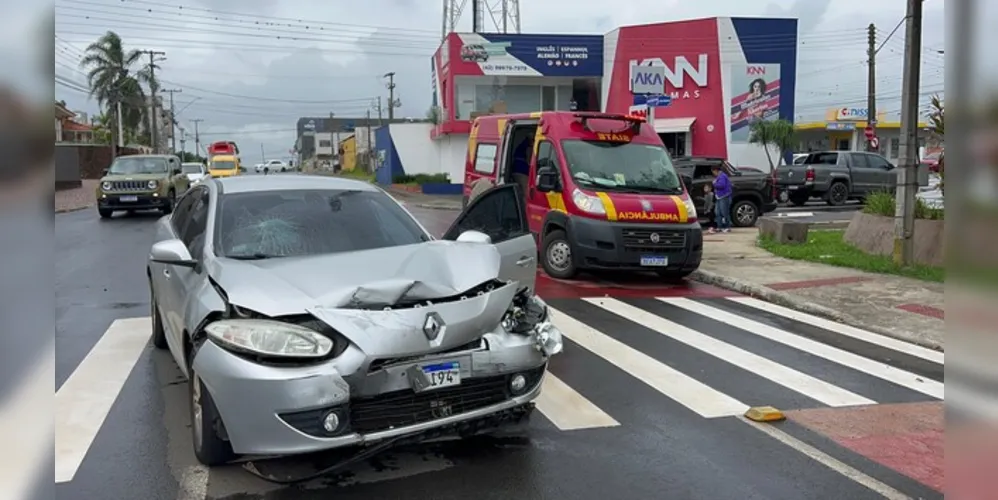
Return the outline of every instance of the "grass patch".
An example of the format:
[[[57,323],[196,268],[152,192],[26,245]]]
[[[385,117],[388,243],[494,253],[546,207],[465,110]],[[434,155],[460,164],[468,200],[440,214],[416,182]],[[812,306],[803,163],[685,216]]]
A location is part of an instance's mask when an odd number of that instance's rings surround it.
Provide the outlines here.
[[[866,199],[863,213],[888,217],[895,217],[896,203],[894,195],[887,192],[879,192],[870,194]],[[944,220],[944,209],[932,208],[920,199],[916,198],[915,215],[915,219],[940,220]]]
[[[364,171],[361,169],[354,169],[352,170],[345,170],[340,172],[336,174],[337,176],[370,182],[374,182],[375,178],[374,174]]]
[[[790,259],[820,263],[840,267],[845,267],[873,273],[897,275],[932,282],[943,282],[945,278],[945,268],[919,265],[907,267],[896,266],[891,257],[867,254],[844,240],[844,231],[840,230],[809,231],[807,243],[798,245],[781,244],[768,237],[760,237],[759,246],[775,255]]]

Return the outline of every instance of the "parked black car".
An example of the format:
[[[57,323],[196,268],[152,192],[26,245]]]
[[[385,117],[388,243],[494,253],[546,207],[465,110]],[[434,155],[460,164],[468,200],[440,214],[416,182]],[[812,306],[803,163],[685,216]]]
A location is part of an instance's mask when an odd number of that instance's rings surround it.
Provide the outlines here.
[[[682,156],[673,159],[675,167],[682,178],[699,213],[704,211],[704,186],[713,182],[712,167],[721,166],[731,179],[733,190],[732,207],[731,212],[733,225],[737,227],[752,227],[761,215],[774,211],[778,205],[776,198],[777,193],[773,176],[758,169],[738,169],[722,158]]]

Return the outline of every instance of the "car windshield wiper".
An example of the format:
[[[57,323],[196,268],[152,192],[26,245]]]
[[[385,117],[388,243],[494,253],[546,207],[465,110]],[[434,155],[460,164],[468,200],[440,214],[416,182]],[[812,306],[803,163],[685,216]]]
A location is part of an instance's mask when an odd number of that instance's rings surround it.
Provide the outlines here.
[[[266,254],[257,252],[259,253],[245,254],[228,255],[225,257],[237,260],[263,260],[278,257],[280,256]]]
[[[678,193],[682,191],[678,188],[669,188],[650,186],[633,186],[629,185],[627,186],[621,186],[625,189],[630,190],[634,192],[643,192],[666,193]]]

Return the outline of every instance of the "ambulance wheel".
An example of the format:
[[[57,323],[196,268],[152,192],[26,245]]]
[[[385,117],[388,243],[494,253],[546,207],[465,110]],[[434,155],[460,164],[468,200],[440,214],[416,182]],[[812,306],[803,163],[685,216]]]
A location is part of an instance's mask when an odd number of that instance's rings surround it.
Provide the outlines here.
[[[561,279],[572,279],[578,272],[573,260],[571,246],[564,230],[553,230],[546,234],[543,239],[542,246],[542,266],[545,272],[551,277]]]

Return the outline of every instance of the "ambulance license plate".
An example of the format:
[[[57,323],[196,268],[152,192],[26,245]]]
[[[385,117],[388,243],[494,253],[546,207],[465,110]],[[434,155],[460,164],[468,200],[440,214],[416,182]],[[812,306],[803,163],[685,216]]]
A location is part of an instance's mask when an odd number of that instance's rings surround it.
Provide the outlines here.
[[[642,256],[640,260],[640,266],[657,267],[663,267],[668,265],[668,258],[664,256]]]

